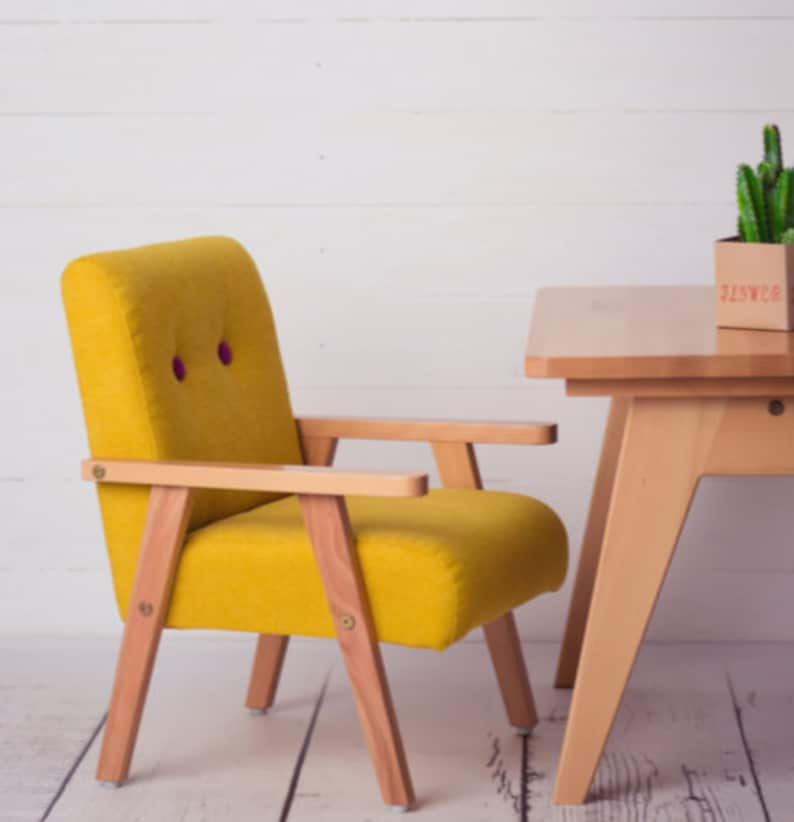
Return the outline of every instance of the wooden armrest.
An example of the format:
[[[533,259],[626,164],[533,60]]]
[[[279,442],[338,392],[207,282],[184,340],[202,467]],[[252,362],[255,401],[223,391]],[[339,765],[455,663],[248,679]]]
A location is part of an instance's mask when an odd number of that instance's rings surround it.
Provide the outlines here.
[[[540,422],[493,422],[434,420],[426,421],[420,420],[320,417],[296,417],[300,438],[345,438],[445,442],[509,444],[549,444],[557,441],[557,424]]]
[[[426,495],[428,486],[427,474],[398,474],[386,472],[357,472],[327,467],[243,463],[239,464],[218,463],[141,461],[112,459],[86,459],[81,464],[82,479],[113,483],[242,490],[282,493],[343,496],[352,495],[390,497],[412,497]]]

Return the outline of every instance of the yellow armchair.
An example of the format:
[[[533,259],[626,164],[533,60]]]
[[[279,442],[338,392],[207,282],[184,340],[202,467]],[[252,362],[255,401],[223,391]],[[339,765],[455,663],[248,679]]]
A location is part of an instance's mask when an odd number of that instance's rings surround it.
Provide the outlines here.
[[[101,781],[120,783],[126,780],[162,627],[248,631],[259,635],[246,704],[261,713],[272,705],[290,634],[338,638],[384,802],[404,809],[414,805],[414,794],[379,648],[380,641],[441,650],[482,625],[511,724],[526,733],[538,721],[511,609],[562,584],[567,566],[566,533],[558,517],[543,503],[523,495],[483,491],[473,450],[473,442],[544,444],[556,441],[556,427],[550,424],[294,418],[269,304],[254,263],[238,242],[211,236],[83,257],[67,266],[62,285],[92,457],[83,464],[83,477],[96,482],[118,607],[126,622],[97,774]],[[346,471],[330,467],[340,437],[430,441],[445,488],[428,491],[426,474]]]

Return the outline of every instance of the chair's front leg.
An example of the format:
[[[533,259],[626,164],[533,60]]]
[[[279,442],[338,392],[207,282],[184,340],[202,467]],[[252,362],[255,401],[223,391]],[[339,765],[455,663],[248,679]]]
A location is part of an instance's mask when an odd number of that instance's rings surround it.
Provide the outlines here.
[[[273,705],[285,658],[289,637],[275,635],[261,634],[258,638],[249,684],[246,705],[253,713],[264,713]],[[338,440],[333,437],[301,437],[301,444],[304,460],[307,465],[322,466],[330,466],[333,462]]]
[[[312,543],[365,736],[384,800],[388,805],[409,809],[415,802],[414,792],[380,651],[373,625],[367,596],[344,500],[338,496],[299,496],[305,522]]]
[[[191,491],[185,488],[154,486],[151,490],[137,568],[118,660],[110,706],[97,771],[97,779],[111,783],[121,783],[127,778],[163,624],[167,615],[171,593],[190,513]]]

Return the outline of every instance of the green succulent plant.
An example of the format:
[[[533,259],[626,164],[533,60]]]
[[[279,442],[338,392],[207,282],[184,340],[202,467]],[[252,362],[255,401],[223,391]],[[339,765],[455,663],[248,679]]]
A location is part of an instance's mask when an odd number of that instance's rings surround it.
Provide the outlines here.
[[[769,243],[794,243],[794,168],[784,168],[780,133],[777,125],[765,125],[763,133],[764,158],[754,171],[750,165],[743,164],[738,167],[737,178],[738,232],[742,241]]]

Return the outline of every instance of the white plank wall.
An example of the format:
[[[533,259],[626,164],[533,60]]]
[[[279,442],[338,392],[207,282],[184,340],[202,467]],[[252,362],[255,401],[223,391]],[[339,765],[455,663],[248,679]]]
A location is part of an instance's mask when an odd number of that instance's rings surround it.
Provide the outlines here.
[[[260,264],[276,310],[295,406],[300,412],[557,419],[562,442],[549,449],[481,449],[486,485],[536,494],[556,507],[567,522],[576,558],[605,412],[602,400],[566,399],[557,383],[530,383],[522,377],[522,356],[535,289],[552,284],[707,283],[711,276],[711,241],[733,230],[732,179],[736,162],[758,159],[762,123],[779,122],[794,160],[794,7],[785,0],[606,0],[236,0],[74,0],[0,0],[0,240],[0,344],[4,353],[0,434],[0,632],[107,633],[117,629],[93,494],[75,478],[86,447],[57,279],[67,260],[90,251],[210,232],[240,237]],[[660,639],[791,639],[794,559],[789,549],[794,482],[713,480],[702,487],[651,631]],[[341,463],[429,468],[429,453],[421,446],[343,445]],[[559,639],[571,583],[560,596],[545,598],[520,613],[522,635],[529,639]]]

